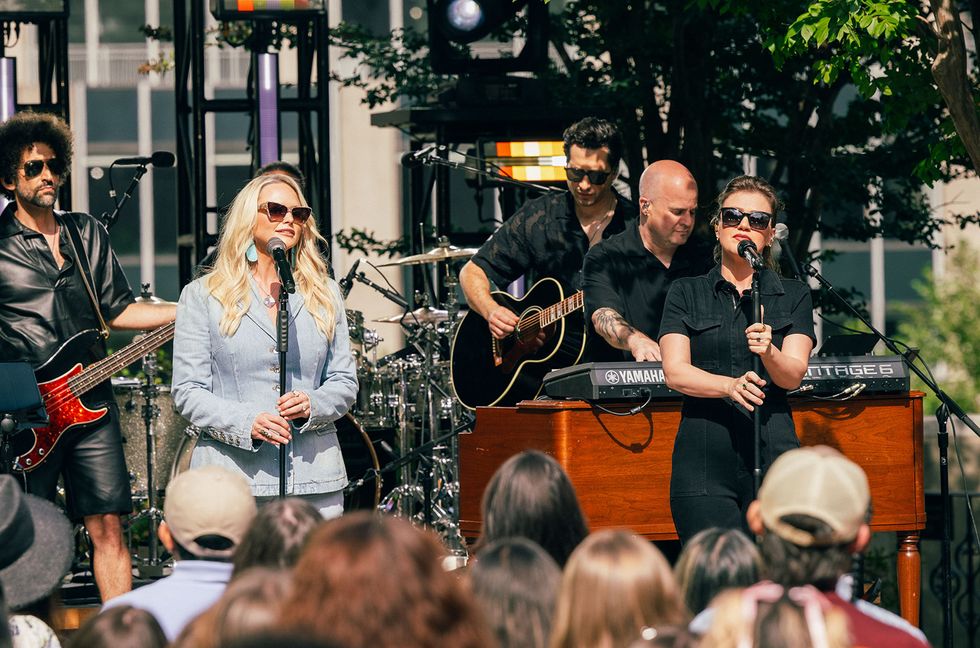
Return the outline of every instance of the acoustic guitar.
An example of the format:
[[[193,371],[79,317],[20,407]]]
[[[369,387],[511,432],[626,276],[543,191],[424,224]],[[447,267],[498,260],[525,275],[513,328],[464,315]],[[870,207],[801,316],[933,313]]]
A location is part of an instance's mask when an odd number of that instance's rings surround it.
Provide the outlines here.
[[[553,369],[566,367],[578,363],[584,351],[586,338],[583,294],[581,290],[566,298],[560,283],[549,277],[536,282],[523,298],[516,298],[501,290],[490,293],[497,302],[518,314],[520,320],[514,331],[506,338],[498,340],[492,336],[487,321],[471,309],[459,324],[453,340],[451,352],[451,382],[455,395],[464,406],[471,409],[482,406],[505,406],[536,397],[541,390],[543,376]]]

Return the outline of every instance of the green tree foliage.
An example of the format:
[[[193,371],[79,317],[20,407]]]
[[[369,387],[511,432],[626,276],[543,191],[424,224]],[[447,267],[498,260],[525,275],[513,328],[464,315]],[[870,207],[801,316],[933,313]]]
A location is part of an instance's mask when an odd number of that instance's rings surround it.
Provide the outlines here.
[[[766,45],[778,67],[797,57],[811,58],[816,80],[828,85],[844,74],[867,100],[878,98],[886,131],[896,133],[904,131],[912,118],[938,100],[944,105],[927,156],[916,168],[917,175],[928,184],[943,178],[938,168],[956,163],[980,170],[980,94],[977,90],[980,74],[976,55],[966,50],[962,15],[972,24],[980,10],[980,2],[947,0],[809,0],[803,3],[780,0],[763,3],[740,0],[699,0],[699,4],[717,7],[723,12],[748,12],[759,20]]]
[[[944,108],[937,94],[920,92],[915,110],[903,115],[901,130],[883,92],[865,98],[844,74],[827,75],[820,52],[803,48],[774,62],[771,24],[788,24],[811,4],[807,1],[773,0],[764,3],[632,0],[570,0],[552,4],[552,41],[560,60],[538,76],[552,105],[593,106],[617,117],[627,141],[626,159],[634,186],[645,163],[669,157],[684,162],[698,178],[705,206],[722,183],[743,171],[743,155],[760,158],[758,172],[774,183],[785,203],[793,250],[800,259],[814,230],[829,237],[863,241],[877,235],[928,244],[941,224],[932,219],[915,171],[943,138]],[[363,88],[368,105],[399,99],[415,103],[434,103],[453,78],[432,74],[426,63],[425,39],[406,31],[380,38],[346,27],[335,32],[336,43],[362,65],[354,74],[336,79],[345,85]],[[961,224],[977,221],[977,214],[957,217]],[[949,168],[938,168],[936,175],[949,178]],[[862,207],[870,205],[872,218],[864,218]]]
[[[930,270],[922,280],[915,283],[915,289],[924,302],[916,307],[900,306],[904,318],[899,327],[899,338],[911,346],[919,348],[923,357],[930,360],[944,358],[943,370],[940,376],[940,386],[967,411],[980,411],[980,307],[980,285],[977,281],[975,270],[980,262],[980,254],[966,245],[960,245],[952,253],[946,264],[947,270],[941,281],[936,282]],[[925,408],[927,412],[935,411],[939,401],[929,393]],[[921,382],[913,378],[913,388],[923,389]]]

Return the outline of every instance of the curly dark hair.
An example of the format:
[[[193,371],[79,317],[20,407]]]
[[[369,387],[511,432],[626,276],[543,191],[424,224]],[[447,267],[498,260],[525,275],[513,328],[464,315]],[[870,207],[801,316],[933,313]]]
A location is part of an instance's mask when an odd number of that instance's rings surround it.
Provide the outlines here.
[[[576,145],[586,149],[598,149],[604,147],[608,147],[610,168],[615,172],[619,167],[623,151],[623,141],[619,130],[614,123],[595,117],[587,117],[568,127],[563,134],[563,146],[566,159],[569,155],[571,146]]]
[[[67,123],[56,115],[30,111],[20,111],[0,125],[0,176],[4,183],[14,183],[23,152],[38,143],[44,143],[52,148],[57,158],[65,162],[66,170],[63,178],[67,176],[71,163],[73,152],[73,139],[71,131]],[[14,197],[14,193],[3,186],[0,190],[9,200]]]

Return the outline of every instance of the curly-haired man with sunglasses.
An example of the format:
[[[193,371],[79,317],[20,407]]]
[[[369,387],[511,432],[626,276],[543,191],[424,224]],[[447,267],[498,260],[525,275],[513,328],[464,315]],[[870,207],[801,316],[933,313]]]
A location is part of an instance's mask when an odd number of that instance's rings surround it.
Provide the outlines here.
[[[152,329],[174,320],[177,305],[169,303],[137,303],[111,246],[106,229],[89,214],[57,211],[54,207],[71,166],[72,134],[67,124],[54,115],[22,111],[0,125],[0,179],[3,195],[10,201],[0,215],[0,356],[6,361],[24,361],[36,368],[44,364],[71,338],[85,329],[102,329],[100,317],[113,329],[130,330]],[[64,478],[70,518],[83,521],[93,543],[93,574],[104,601],[131,589],[131,560],[122,534],[121,515],[131,511],[132,498],[111,384],[107,381],[84,394],[83,402],[91,409],[108,408],[108,414],[87,426],[68,427],[43,459],[22,474],[28,492],[54,500],[59,476]],[[72,360],[86,366],[106,356],[105,345],[100,343]],[[22,433],[15,438],[15,445],[33,434]],[[87,266],[91,279],[82,279]]]

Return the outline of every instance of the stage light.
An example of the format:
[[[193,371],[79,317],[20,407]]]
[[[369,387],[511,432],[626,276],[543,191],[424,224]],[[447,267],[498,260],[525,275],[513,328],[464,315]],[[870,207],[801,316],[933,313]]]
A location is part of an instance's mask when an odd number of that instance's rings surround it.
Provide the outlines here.
[[[322,14],[326,12],[325,0],[210,0],[210,10],[216,20],[242,20],[252,18],[286,18],[296,15]]]
[[[482,72],[494,74],[520,70],[534,71],[543,68],[547,62],[547,9],[544,0],[427,0],[430,53],[430,60],[434,71],[441,73],[461,73]],[[474,59],[462,53],[459,45],[466,45],[482,39],[501,28],[521,10],[526,7],[527,16],[524,48],[515,57],[508,54],[499,58]]]
[[[545,141],[484,141],[479,145],[485,162],[500,175],[522,181],[563,183],[566,179],[565,169],[566,160],[562,140]]]

